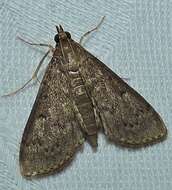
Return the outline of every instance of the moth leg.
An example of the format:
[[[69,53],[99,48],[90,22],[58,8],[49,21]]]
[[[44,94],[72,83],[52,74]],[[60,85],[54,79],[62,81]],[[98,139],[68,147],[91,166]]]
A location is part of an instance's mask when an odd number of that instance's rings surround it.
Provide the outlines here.
[[[25,43],[30,45],[37,46],[48,47],[52,53],[53,53],[55,49],[52,45],[48,44],[40,43],[33,43],[26,40],[18,36],[17,35],[17,39],[18,39]]]
[[[88,35],[94,31],[98,30],[98,29],[101,25],[103,22],[105,18],[105,16],[103,16],[101,20],[96,27],[89,31],[87,31],[84,35],[83,33],[83,37],[82,35],[79,42],[79,44],[81,44],[84,38]]]
[[[31,78],[21,87],[10,93],[4,95],[1,97],[5,97],[10,96],[15,94],[26,87],[32,80],[37,79],[37,81],[39,81],[37,78],[37,75],[40,68],[43,63],[43,62],[50,52],[50,50],[48,50],[44,56],[43,56],[38,65]]]

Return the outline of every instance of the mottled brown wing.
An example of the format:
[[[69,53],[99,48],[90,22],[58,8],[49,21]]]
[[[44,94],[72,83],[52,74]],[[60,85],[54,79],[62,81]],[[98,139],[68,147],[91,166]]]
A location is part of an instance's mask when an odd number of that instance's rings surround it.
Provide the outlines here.
[[[84,80],[91,97],[93,98],[96,105],[96,109],[99,113],[102,124],[104,131],[108,138],[118,144],[128,147],[139,147],[155,143],[164,139],[167,134],[167,130],[162,120],[159,115],[146,100],[133,89],[103,63],[82,48],[82,47],[78,46],[77,51],[80,52],[82,63],[80,66],[80,71]]]
[[[22,175],[28,177],[39,175],[49,174],[49,173],[63,169],[69,162],[74,154],[76,150],[84,141],[84,139],[72,109],[72,102],[69,90],[68,81],[64,74],[59,70],[59,65],[61,64],[50,62],[46,71],[45,75],[43,79],[35,102],[31,113],[24,131],[20,149],[20,166]]]

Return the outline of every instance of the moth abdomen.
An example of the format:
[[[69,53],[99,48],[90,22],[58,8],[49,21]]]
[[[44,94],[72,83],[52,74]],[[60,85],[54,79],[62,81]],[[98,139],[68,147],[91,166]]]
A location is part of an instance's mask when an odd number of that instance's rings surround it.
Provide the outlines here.
[[[76,71],[69,71],[69,74],[71,81],[70,80],[73,95],[75,104],[79,112],[80,117],[82,117],[81,120],[83,121],[84,125],[83,127],[82,124],[81,122],[81,126],[84,132],[88,135],[92,135],[97,133],[97,129],[96,122],[95,118],[93,105],[91,100],[88,94],[84,83],[80,74],[78,70]]]
[[[71,82],[71,84],[73,88],[77,87],[84,84],[83,83],[83,82],[81,78],[74,78]]]

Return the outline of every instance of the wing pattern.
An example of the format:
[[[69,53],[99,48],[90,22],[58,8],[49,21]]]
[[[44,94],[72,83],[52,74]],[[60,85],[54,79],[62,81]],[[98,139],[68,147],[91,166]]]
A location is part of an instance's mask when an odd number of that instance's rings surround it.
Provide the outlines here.
[[[41,175],[48,174],[52,172],[61,170],[65,165],[69,163],[78,147],[84,142],[84,139],[81,131],[72,108],[72,103],[70,98],[70,94],[69,90],[68,83],[66,76],[60,71],[59,66],[61,64],[54,64],[51,62],[48,66],[45,75],[43,79],[35,102],[24,132],[21,144],[20,153],[20,164],[21,172],[24,176],[29,177],[37,175]]]
[[[102,122],[102,126],[107,137],[111,140],[118,144],[128,147],[138,147],[147,145],[163,140],[167,134],[167,130],[162,120],[159,115],[146,100],[133,89],[111,70],[104,64],[84,49],[77,45],[77,51],[79,51],[82,61],[80,65],[80,72],[81,72],[86,85],[91,97],[93,98],[96,103],[96,108],[99,113],[100,118]]]

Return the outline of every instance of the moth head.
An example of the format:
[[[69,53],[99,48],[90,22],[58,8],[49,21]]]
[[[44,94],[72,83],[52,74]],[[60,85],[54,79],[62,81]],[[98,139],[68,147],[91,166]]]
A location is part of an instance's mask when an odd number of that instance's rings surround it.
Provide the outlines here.
[[[71,39],[71,36],[69,32],[63,30],[62,26],[60,24],[59,27],[57,26],[56,25],[57,33],[54,38],[55,42],[58,44],[60,40]]]

